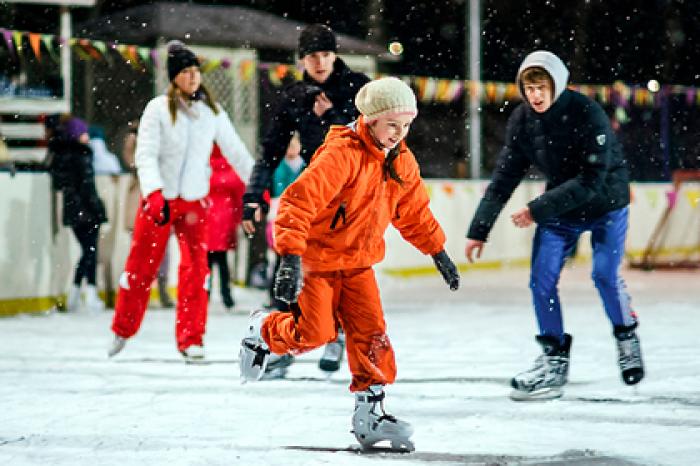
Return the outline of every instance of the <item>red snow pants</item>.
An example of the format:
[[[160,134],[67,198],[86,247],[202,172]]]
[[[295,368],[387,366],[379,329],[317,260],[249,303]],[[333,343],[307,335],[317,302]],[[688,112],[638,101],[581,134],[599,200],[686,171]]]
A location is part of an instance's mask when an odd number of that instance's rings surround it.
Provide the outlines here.
[[[348,362],[352,374],[351,391],[362,391],[375,384],[383,385],[393,383],[396,376],[396,368],[394,352],[388,337],[374,271],[370,268],[327,272],[305,272],[303,288],[296,304],[292,306],[292,312],[274,312],[265,319],[262,328],[262,335],[273,353],[280,354],[290,353],[297,354],[309,351],[336,339],[338,322],[345,331]]]
[[[138,330],[143,320],[150,296],[151,285],[157,274],[170,234],[171,226],[175,231],[180,250],[176,315],[176,337],[178,350],[182,351],[192,345],[201,345],[207,317],[207,294],[206,287],[209,272],[207,260],[207,226],[206,222],[207,206],[205,200],[189,201],[179,198],[168,201],[170,212],[170,219],[166,225],[159,226],[139,207],[136,218],[130,252],[126,262],[125,269],[119,280],[120,287],[116,301],[112,329],[115,334],[127,338],[133,336]]]

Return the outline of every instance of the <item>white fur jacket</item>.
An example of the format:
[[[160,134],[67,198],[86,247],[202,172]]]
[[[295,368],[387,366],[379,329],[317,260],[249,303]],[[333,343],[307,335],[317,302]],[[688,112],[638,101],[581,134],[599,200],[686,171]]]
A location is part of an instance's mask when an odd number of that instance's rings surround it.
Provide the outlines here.
[[[174,125],[169,112],[167,96],[161,95],[151,100],[146,107],[140,121],[136,146],[135,161],[142,194],[144,198],[160,188],[166,199],[182,198],[189,201],[202,199],[208,194],[211,169],[209,161],[214,141],[218,144],[222,152],[242,180],[247,183],[254,164],[253,159],[231,123],[226,112],[220,107],[217,115],[202,101],[195,101],[188,109],[181,105],[177,112],[177,117]]]

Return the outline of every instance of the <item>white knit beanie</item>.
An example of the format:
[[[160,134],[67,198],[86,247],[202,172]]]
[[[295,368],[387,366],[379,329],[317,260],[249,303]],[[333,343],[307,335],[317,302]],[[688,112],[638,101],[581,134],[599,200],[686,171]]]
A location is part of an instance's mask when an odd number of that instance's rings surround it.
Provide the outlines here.
[[[358,92],[355,99],[355,104],[359,111],[364,115],[366,120],[373,120],[382,115],[389,114],[406,114],[414,116],[417,115],[417,104],[415,95],[410,87],[400,79],[393,77],[386,77],[366,83]]]

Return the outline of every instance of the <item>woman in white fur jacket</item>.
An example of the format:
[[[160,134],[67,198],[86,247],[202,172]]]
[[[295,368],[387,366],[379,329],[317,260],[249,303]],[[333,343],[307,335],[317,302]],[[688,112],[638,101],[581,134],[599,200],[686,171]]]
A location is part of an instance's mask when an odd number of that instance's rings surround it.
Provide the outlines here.
[[[198,60],[194,54],[179,41],[169,42],[167,64],[170,83],[167,94],[156,97],[148,103],[140,121],[135,157],[142,198],[136,217],[131,248],[119,285],[112,327],[115,336],[107,355],[111,357],[123,350],[127,340],[138,331],[149,301],[150,289],[165,250],[171,227],[175,229],[181,253],[178,281],[178,301],[176,309],[176,334],[177,348],[186,359],[202,359],[204,355],[203,342],[207,313],[207,295],[205,287],[208,279],[206,215],[210,173],[210,155],[214,141],[244,182],[248,181],[254,161],[232,125],[226,113],[214,100],[202,83]]]

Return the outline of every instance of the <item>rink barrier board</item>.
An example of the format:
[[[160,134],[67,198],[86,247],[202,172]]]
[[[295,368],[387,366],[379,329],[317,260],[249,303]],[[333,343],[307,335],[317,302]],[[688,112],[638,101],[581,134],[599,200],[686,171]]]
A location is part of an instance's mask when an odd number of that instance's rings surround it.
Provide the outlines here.
[[[18,173],[13,177],[8,173],[0,171],[0,225],[4,226],[0,235],[0,269],[3,278],[0,282],[0,313],[41,312],[56,304],[71,286],[73,268],[80,254],[79,246],[71,231],[61,224],[61,197],[51,192],[49,177],[44,173]],[[543,192],[544,186],[542,182],[524,182],[516,190],[494,226],[481,258],[474,264],[468,264],[464,257],[465,235],[468,224],[489,181],[453,180],[426,180],[426,188],[431,199],[431,208],[447,235],[446,250],[462,271],[526,266],[529,262],[533,228],[519,229],[511,225],[509,215]],[[105,204],[109,221],[101,227],[98,257],[98,283],[104,296],[108,276],[111,290],[116,291],[130,245],[130,236],[125,227],[124,206],[129,180],[129,175],[96,177],[98,191]],[[630,206],[630,225],[627,241],[627,257],[641,257],[652,232],[667,205],[667,193],[671,187],[670,183],[636,183],[632,185],[633,200]],[[385,236],[386,250],[385,259],[375,267],[378,273],[406,277],[436,273],[432,259],[423,255],[404,240],[394,228],[389,228]],[[677,197],[680,220],[689,219],[693,230],[700,223],[699,204],[700,183],[688,183]],[[175,297],[179,253],[176,239],[171,236],[170,251],[169,288]],[[690,244],[683,238],[676,238],[676,244],[668,244],[667,254],[700,254],[697,244]],[[578,261],[590,258],[590,246],[585,234],[579,246]],[[242,234],[241,250],[247,249],[246,239]],[[678,228],[680,234],[686,234],[688,229]],[[151,298],[158,298],[155,286]]]

